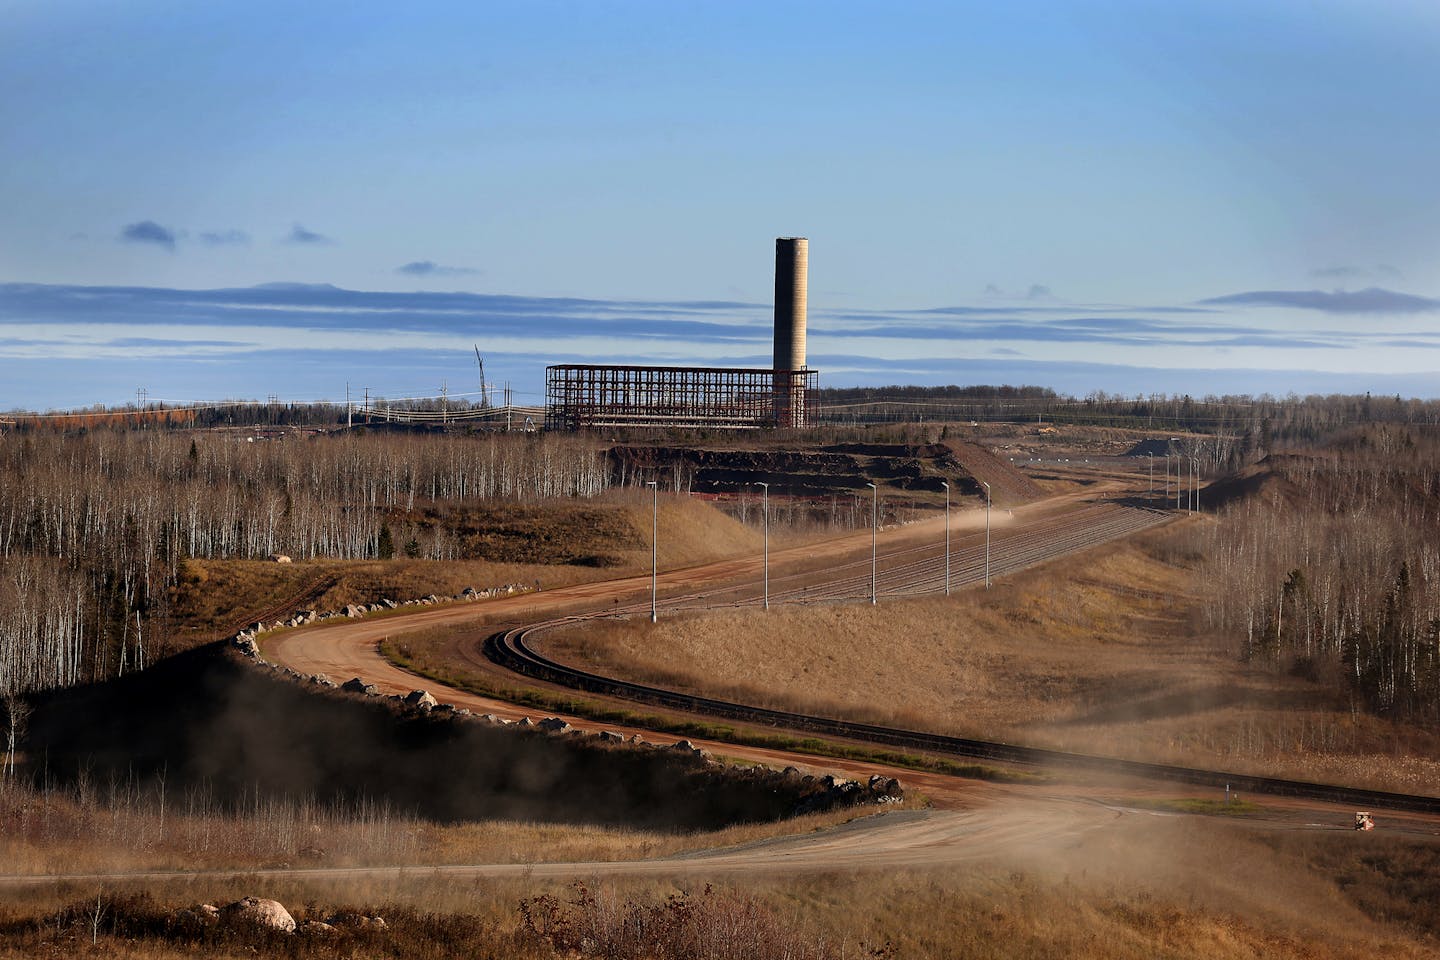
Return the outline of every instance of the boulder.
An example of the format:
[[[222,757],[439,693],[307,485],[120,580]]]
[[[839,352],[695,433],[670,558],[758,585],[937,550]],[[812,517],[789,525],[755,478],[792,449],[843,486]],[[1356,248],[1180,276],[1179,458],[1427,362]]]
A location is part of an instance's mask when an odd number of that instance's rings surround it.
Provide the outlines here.
[[[354,618],[363,617],[367,611],[360,605],[351,604],[345,606],[342,611],[343,615],[350,618]]]
[[[378,695],[380,691],[376,685],[368,684],[359,677],[355,677],[343,684],[340,688],[348,692],[361,693],[370,696]]]
[[[410,693],[404,698],[404,702],[410,706],[425,710],[433,709],[437,705],[437,701],[428,691],[422,690],[415,690]]]
[[[360,930],[383,930],[389,926],[381,916],[369,916],[357,913],[342,913],[330,918],[329,923],[335,927],[345,927]]]
[[[247,897],[227,905],[219,911],[220,918],[227,926],[253,926],[288,933],[294,933],[297,923],[283,905],[274,900],[251,897]]]
[[[198,932],[206,928],[217,925],[220,920],[220,910],[213,905],[206,903],[200,903],[177,911],[172,918],[177,925],[189,932]]]
[[[705,756],[702,750],[694,746],[692,742],[688,740],[682,740],[671,745],[668,749],[677,753],[694,758],[702,758]]]
[[[537,725],[541,730],[552,733],[563,733],[571,729],[571,725],[567,722],[560,718],[554,717],[549,717],[541,720]]]
[[[241,639],[237,638],[234,642],[235,647],[245,656],[255,658],[259,656],[259,649],[254,639],[249,637]]]
[[[391,599],[381,599],[380,604],[389,609],[396,609],[399,605],[397,602]]]
[[[877,774],[871,777],[869,783],[870,791],[880,797],[898,799],[904,796],[904,791],[900,781],[894,778],[887,778]]]
[[[269,555],[269,560],[272,562],[284,564],[288,564],[292,563],[292,558],[287,555],[277,553]]]
[[[337,683],[324,674],[316,674],[309,678],[311,683],[322,687],[333,688],[337,687]]]
[[[623,735],[612,731],[601,731],[598,736],[602,742],[613,743],[623,743],[624,739]]]
[[[336,934],[336,928],[329,923],[316,920],[307,920],[299,924],[296,931],[299,935],[315,937],[327,937]]]

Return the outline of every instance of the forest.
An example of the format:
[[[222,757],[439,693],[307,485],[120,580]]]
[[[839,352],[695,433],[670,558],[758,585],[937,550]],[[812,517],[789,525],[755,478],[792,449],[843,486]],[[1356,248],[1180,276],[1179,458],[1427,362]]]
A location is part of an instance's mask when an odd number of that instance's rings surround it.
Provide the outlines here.
[[[482,433],[329,432],[344,408],[325,406],[312,410],[274,408],[273,422],[311,415],[319,419],[309,430],[196,429],[203,416],[171,411],[92,411],[84,427],[61,418],[22,420],[0,436],[0,696],[111,677],[151,662],[170,593],[187,559],[256,559],[282,553],[298,559],[360,560],[400,556],[449,561],[466,555],[461,532],[433,518],[458,505],[483,501],[529,503],[596,497],[617,482],[606,462],[604,436]],[[1178,423],[1192,426],[1185,449],[1208,462],[1207,475],[1236,474],[1204,495],[1205,504],[1222,501],[1217,523],[1198,527],[1196,552],[1212,599],[1204,614],[1211,629],[1235,642],[1238,656],[1335,682],[1361,709],[1403,718],[1440,719],[1440,427],[1440,403],[1364,396],[1294,398],[1058,397],[1048,391],[1021,387],[833,391],[831,401],[1031,405],[1116,427],[1158,432]]]
[[[1357,707],[1399,719],[1425,722],[1440,719],[1440,527],[1440,433],[1430,428],[1371,425],[1343,431],[1321,446],[1291,446],[1266,458],[1245,484],[1247,494],[1225,505],[1199,546],[1210,602],[1206,607],[1209,625],[1237,641],[1239,655],[1299,674],[1329,680],[1350,693]]]
[[[145,665],[156,645],[147,643],[147,628],[160,614],[186,558],[262,558],[275,554],[304,558],[359,559],[383,557],[407,546],[414,557],[454,559],[460,549],[459,539],[442,524],[408,524],[402,519],[418,506],[499,499],[525,503],[558,498],[593,498],[610,484],[601,448],[576,437],[491,434],[478,437],[376,433],[261,441],[227,432],[193,434],[158,430],[98,430],[25,432],[0,437],[0,696],[105,678]]]

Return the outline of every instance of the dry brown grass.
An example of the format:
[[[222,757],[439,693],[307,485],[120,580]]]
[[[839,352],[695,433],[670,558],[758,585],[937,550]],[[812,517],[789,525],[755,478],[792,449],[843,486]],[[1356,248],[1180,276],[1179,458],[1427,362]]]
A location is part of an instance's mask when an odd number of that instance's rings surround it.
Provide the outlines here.
[[[1324,685],[1239,662],[1233,645],[1198,630],[1200,599],[1190,561],[1166,542],[1176,534],[1161,530],[998,581],[990,591],[970,590],[946,597],[851,604],[673,615],[654,625],[644,621],[602,622],[545,638],[560,658],[588,663],[603,671],[718,697],[960,735],[1016,741],[1065,749],[1411,791],[1428,790],[1440,773],[1440,737],[1353,712]]]
[[[854,808],[811,814],[779,822],[742,824],[711,831],[676,833],[564,824],[503,821],[439,824],[379,805],[332,805],[261,799],[244,810],[202,809],[193,798],[160,804],[157,792],[122,787],[93,790],[39,791],[11,784],[0,786],[0,873],[34,875],[187,869],[236,870],[277,867],[427,866],[482,863],[582,862],[647,859],[809,832],[873,813],[873,808]]]
[[[155,902],[134,904],[135,923],[91,948],[79,906],[101,896],[121,909],[135,883],[70,883],[8,893],[0,917],[0,956],[79,955],[152,957],[232,955],[334,956],[301,940],[259,941],[239,937],[199,943],[158,934],[153,917],[195,901],[224,902],[250,894],[280,899],[299,917],[321,917],[347,907],[385,915],[392,927],[382,940],[347,940],[340,955],[469,956],[556,956],[572,946],[563,934],[552,944],[526,937],[520,900],[548,896],[568,930],[590,930],[602,957],[661,955],[660,943],[694,943],[687,936],[721,918],[731,919],[728,946],[751,946],[748,956],[765,956],[760,936],[782,935],[825,955],[866,956],[861,946],[895,957],[1090,957],[1113,960],[1159,956],[1339,958],[1433,956],[1440,927],[1440,847],[1431,840],[1342,831],[1270,830],[1204,818],[1133,816],[1122,829],[1083,831],[955,867],[806,874],[760,874],[732,881],[689,869],[670,877],[472,880],[438,877],[418,867],[401,877],[318,878],[192,877],[144,884]],[[667,897],[682,896],[695,927],[657,925],[652,954],[626,953],[612,920],[630,910],[668,910]]]
[[[184,879],[153,885],[151,899],[128,900],[124,888],[67,888],[27,892],[0,909],[0,956],[244,956],[254,950],[270,956],[573,956],[580,952],[609,957],[769,957],[782,942],[796,955],[928,958],[1086,957],[1107,960],[1150,958],[1349,958],[1434,956],[1434,911],[1402,904],[1437,902],[1434,850],[1399,841],[1381,844],[1396,863],[1429,871],[1408,878],[1371,864],[1375,838],[1347,834],[1257,839],[1241,829],[1191,820],[1154,821],[1130,833],[1111,833],[1103,844],[1082,838],[1028,862],[980,862],[961,869],[842,872],[729,881],[686,878],[460,881],[416,873],[402,879],[256,881],[244,877]],[[325,945],[299,938],[277,939],[233,934],[199,941],[164,931],[166,911],[195,901],[224,902],[249,894],[278,898],[303,920],[354,907],[386,916],[391,926],[379,937],[350,937]],[[98,894],[123,924],[91,948],[88,910]],[[648,936],[634,940],[620,918],[649,917]]]
[[[633,574],[650,569],[651,509],[648,495],[619,490],[607,496],[604,506],[609,525],[619,532],[595,548],[612,559],[612,565],[517,563],[499,563],[482,560],[431,561],[411,559],[346,561],[314,560],[285,564],[247,560],[193,560],[185,562],[179,585],[172,592],[173,648],[180,649],[213,639],[266,613],[273,619],[296,609],[335,610],[352,603],[369,603],[385,598],[401,600],[433,595],[450,598],[469,586],[482,587],[506,584],[536,585],[549,588]],[[759,550],[761,534],[703,501],[663,495],[658,499],[659,563],[669,570],[752,553]],[[575,516],[557,507],[552,530],[538,519],[530,537],[573,539]]]

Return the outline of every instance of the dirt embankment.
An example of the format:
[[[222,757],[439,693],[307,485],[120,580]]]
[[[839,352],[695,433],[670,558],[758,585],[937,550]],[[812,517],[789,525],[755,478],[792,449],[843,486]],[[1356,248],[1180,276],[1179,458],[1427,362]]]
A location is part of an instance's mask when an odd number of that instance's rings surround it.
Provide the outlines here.
[[[391,699],[322,691],[273,669],[246,663],[221,644],[185,652],[120,680],[50,693],[36,701],[24,747],[29,775],[72,785],[85,778],[93,789],[137,779],[146,787],[162,783],[176,798],[198,789],[223,807],[274,798],[380,802],[402,812],[443,822],[494,819],[621,825],[660,830],[711,829],[735,823],[778,820],[811,805],[824,786],[766,770],[751,771],[710,763],[689,751],[601,742],[598,738],[489,724],[445,712],[408,709]]]

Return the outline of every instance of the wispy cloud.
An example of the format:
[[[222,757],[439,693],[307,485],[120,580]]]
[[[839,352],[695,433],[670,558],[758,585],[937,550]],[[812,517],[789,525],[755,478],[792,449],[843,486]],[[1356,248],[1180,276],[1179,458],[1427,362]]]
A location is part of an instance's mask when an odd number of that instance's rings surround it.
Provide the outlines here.
[[[478,275],[479,271],[472,268],[441,265],[429,260],[421,260],[408,263],[396,268],[396,272],[401,274],[418,277],[440,277],[470,275]]]
[[[1232,306],[1267,306],[1311,310],[1335,314],[1413,314],[1440,310],[1440,300],[1371,287],[1358,291],[1253,291],[1202,300],[1202,304]]]
[[[290,233],[284,238],[284,242],[299,245],[330,245],[336,242],[330,237],[307,229],[299,222],[293,224]]]
[[[1362,280],[1380,277],[1392,279],[1402,279],[1402,274],[1398,269],[1388,264],[1378,264],[1372,267],[1352,265],[1339,265],[1311,271],[1311,276],[1320,279],[1343,280]]]
[[[247,232],[236,229],[201,232],[199,236],[202,243],[211,246],[247,245],[251,239]]]
[[[1321,269],[1312,270],[1310,275],[1318,279],[1361,279],[1370,277],[1371,273],[1367,268],[1348,265],[1340,265]]]
[[[546,363],[593,362],[765,367],[770,362],[771,304],[736,301],[653,301],[526,297],[447,291],[357,291],[326,284],[274,283],[242,288],[202,290],[0,283],[0,403],[29,401],[6,375],[34,362],[85,364],[105,360],[138,376],[137,363],[164,358],[176,380],[190,377],[208,391],[197,367],[265,370],[266,385],[239,377],[212,382],[213,389],[274,391],[303,369],[309,382],[321,382],[342,355],[347,376],[365,374],[390,383],[397,354],[408,350],[416,370],[464,362],[473,342],[517,380],[537,380]],[[1260,306],[1295,306],[1292,293],[1261,292],[1240,295],[1185,313],[1036,302],[920,309],[829,310],[811,305],[810,362],[835,386],[904,374],[913,382],[964,383],[972,366],[976,382],[1039,382],[1063,390],[1085,378],[1084,388],[1129,391],[1142,381],[1164,391],[1210,389],[1218,369],[1303,370],[1317,386],[1329,375],[1412,376],[1440,367],[1440,331],[1420,308],[1389,313],[1385,323],[1355,323],[1346,316],[1297,326],[1292,316],[1269,322]],[[68,394],[84,381],[68,374],[45,394],[89,401]],[[1265,376],[1242,393],[1303,381]],[[1152,372],[1179,365],[1189,372],[1166,383]],[[1412,297],[1427,310],[1440,310],[1440,302]]]
[[[1008,291],[996,284],[989,282],[981,293],[985,298],[1037,301],[1050,301],[1056,299],[1050,287],[1044,284],[1032,283],[1024,292],[1016,292]]]
[[[144,220],[125,225],[120,232],[120,240],[126,243],[147,244],[161,247],[172,252],[176,249],[177,235],[174,231],[151,220]]]

